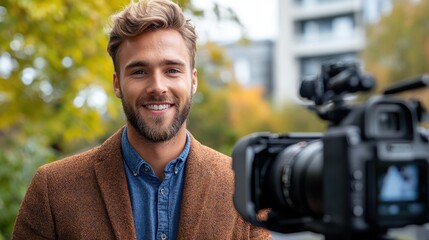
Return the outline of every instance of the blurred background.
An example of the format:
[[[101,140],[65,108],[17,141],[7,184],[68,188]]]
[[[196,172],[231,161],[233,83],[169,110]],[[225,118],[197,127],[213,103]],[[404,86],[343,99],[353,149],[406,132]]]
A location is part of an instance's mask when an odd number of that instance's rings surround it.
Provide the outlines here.
[[[321,62],[329,60],[357,61],[378,80],[375,94],[388,85],[429,71],[429,0],[205,0],[176,0],[196,24],[199,35],[197,62],[199,85],[187,126],[195,137],[204,143],[229,155],[235,142],[241,137],[255,131],[288,132],[311,131],[324,131],[327,124],[303,107],[297,93],[301,79],[318,74]],[[106,50],[109,16],[123,7],[129,0],[108,1],[104,0],[0,0],[0,239],[9,239],[17,212],[30,180],[37,168],[43,164],[86,150],[101,143],[125,123],[120,102],[114,95],[112,89],[113,66]],[[318,235],[308,233],[304,235],[290,235],[274,234],[275,239],[321,239]],[[418,91],[411,94],[427,103],[429,99],[426,91]],[[407,231],[403,239],[416,239],[415,230]]]

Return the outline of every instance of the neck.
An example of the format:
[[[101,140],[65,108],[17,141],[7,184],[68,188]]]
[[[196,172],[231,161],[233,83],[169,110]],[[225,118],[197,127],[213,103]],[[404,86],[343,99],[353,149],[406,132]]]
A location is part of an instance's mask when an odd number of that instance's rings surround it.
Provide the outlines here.
[[[171,139],[167,141],[163,142],[158,142],[156,143],[149,141],[143,137],[129,124],[127,124],[127,136],[129,141],[132,146],[136,151],[147,163],[151,165],[155,173],[159,178],[164,179],[164,169],[167,164],[171,161],[178,157],[183,150],[186,143],[186,124],[184,123],[181,128],[175,136]]]

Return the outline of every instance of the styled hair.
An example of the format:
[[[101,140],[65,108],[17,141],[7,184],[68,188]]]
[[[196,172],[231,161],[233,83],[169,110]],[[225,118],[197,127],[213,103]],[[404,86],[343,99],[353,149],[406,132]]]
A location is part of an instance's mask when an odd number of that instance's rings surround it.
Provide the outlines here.
[[[181,8],[175,3],[169,0],[140,0],[136,2],[133,1],[122,10],[111,17],[112,22],[107,49],[107,50],[113,61],[115,71],[118,72],[119,68],[117,56],[118,50],[120,46],[125,39],[134,37],[144,33],[161,29],[172,29],[177,30],[185,41],[191,60],[191,67],[195,68],[195,60],[197,36],[194,26],[190,19],[186,18]]]

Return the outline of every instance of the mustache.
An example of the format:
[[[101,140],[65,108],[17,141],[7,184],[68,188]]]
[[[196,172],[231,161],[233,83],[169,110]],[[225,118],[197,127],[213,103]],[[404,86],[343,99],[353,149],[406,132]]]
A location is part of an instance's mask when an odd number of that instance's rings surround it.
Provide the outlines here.
[[[137,99],[137,102],[136,102],[138,106],[143,105],[148,102],[171,102],[176,104],[179,101],[175,98],[171,99],[167,96],[165,95],[156,96],[154,95],[150,95],[148,96],[142,96]]]

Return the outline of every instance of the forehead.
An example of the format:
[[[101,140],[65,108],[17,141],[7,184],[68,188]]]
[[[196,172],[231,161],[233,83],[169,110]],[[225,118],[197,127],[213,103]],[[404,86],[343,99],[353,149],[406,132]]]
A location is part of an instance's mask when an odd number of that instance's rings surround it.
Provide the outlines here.
[[[138,61],[144,61],[155,65],[159,62],[169,60],[181,61],[188,65],[190,64],[190,55],[183,38],[178,31],[171,29],[161,29],[141,34],[132,38],[125,39],[119,48],[118,54],[119,66],[122,70],[128,63]]]

